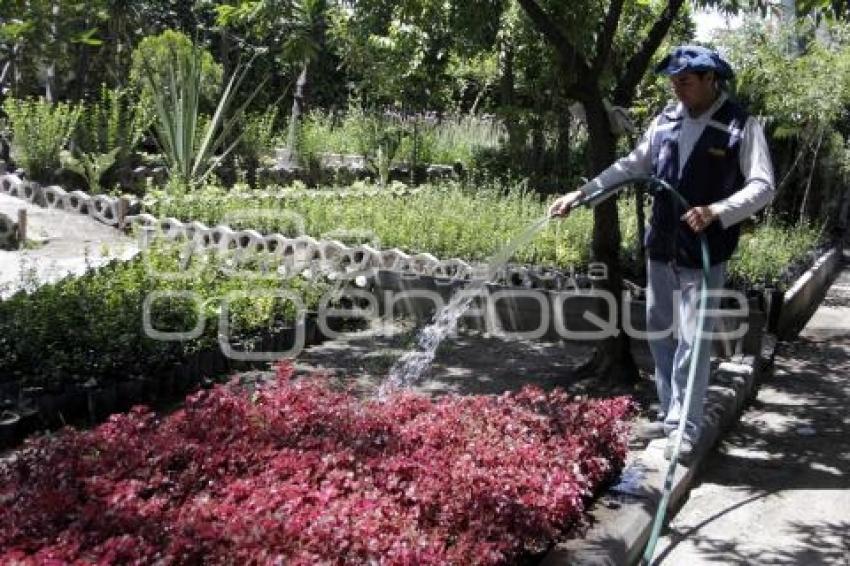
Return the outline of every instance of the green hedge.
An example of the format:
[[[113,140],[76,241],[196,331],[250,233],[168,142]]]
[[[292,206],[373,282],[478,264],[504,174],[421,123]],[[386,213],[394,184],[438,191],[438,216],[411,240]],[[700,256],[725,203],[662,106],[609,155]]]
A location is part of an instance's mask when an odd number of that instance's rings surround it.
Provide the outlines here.
[[[429,252],[442,259],[456,257],[468,260],[486,259],[546,212],[548,200],[518,186],[506,190],[495,186],[471,188],[452,182],[409,189],[399,183],[383,189],[362,182],[342,190],[332,188],[305,189],[300,185],[257,193],[238,189],[230,191],[217,187],[175,196],[160,192],[149,196],[146,203],[147,211],[159,217],[172,216],[185,221],[198,220],[210,226],[224,222],[232,227],[257,229],[266,233],[279,232],[292,236],[302,230],[313,237],[331,237],[352,243],[372,243],[385,248],[397,247],[411,253]],[[801,261],[819,242],[819,230],[811,225],[789,226],[771,222],[752,225],[745,229],[738,251],[729,266],[730,277],[742,284],[777,284],[788,267]],[[589,261],[593,214],[581,208],[566,220],[551,222],[529,245],[519,249],[513,260],[520,263],[565,267],[585,265]],[[637,255],[637,226],[632,197],[620,199],[620,219],[623,255],[626,266],[633,269]],[[303,219],[303,227],[295,218]]]
[[[46,385],[53,381],[109,380],[120,376],[151,375],[180,361],[187,353],[216,345],[220,297],[232,291],[285,289],[297,293],[308,308],[314,308],[327,287],[324,283],[296,278],[230,276],[226,270],[226,258],[204,254],[203,258],[181,259],[178,248],[153,248],[140,257],[126,263],[114,262],[94,272],[42,286],[31,294],[19,293],[0,304],[0,381],[16,381],[26,385]],[[154,340],[145,335],[142,323],[142,309],[145,298],[154,291],[190,291],[201,299],[206,320],[201,338],[185,342],[169,342]],[[235,301],[231,308],[232,331],[236,338],[256,336],[262,329],[278,327],[294,320],[294,307],[289,303],[256,296],[246,300]],[[152,302],[151,319],[153,328],[167,332],[188,331],[196,325],[197,317],[194,302],[184,298],[166,298]]]
[[[146,211],[158,217],[172,216],[185,221],[198,220],[210,226],[225,223],[232,227],[257,229],[265,233],[279,232],[291,236],[298,235],[301,230],[314,237],[330,237],[353,243],[371,243],[384,248],[396,247],[411,253],[428,252],[442,258],[458,257],[468,260],[482,260],[492,255],[529,225],[546,214],[547,202],[537,194],[518,186],[506,190],[495,186],[470,188],[453,181],[409,190],[399,184],[383,189],[360,183],[347,190],[345,198],[333,189],[271,191],[260,193],[236,190],[229,191],[216,187],[180,195],[152,194],[146,199]],[[528,245],[517,251],[514,260],[522,263],[566,266],[586,264],[589,258],[592,218],[590,211],[581,209],[575,212],[568,221],[553,221]],[[632,199],[624,199],[621,214],[624,254],[634,255],[636,233]]]
[[[820,242],[820,229],[811,225],[789,226],[774,222],[765,222],[755,226],[752,230],[742,234],[737,252],[729,263],[729,275],[732,280],[741,285],[769,285],[782,286],[787,282],[783,276],[789,268],[800,267],[808,255]]]

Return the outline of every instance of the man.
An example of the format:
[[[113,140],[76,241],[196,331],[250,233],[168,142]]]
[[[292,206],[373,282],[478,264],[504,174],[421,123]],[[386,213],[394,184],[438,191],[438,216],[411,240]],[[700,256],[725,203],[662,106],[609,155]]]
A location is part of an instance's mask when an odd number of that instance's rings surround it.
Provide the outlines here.
[[[692,206],[686,211],[670,192],[659,192],[654,199],[650,224],[645,243],[647,250],[647,327],[660,405],[659,421],[649,426],[650,433],[669,436],[665,456],[670,460],[686,390],[689,363],[695,344],[698,301],[702,280],[699,234],[704,232],[709,243],[711,267],[709,281],[710,289],[723,288],[727,262],[737,246],[740,223],[768,204],[774,196],[774,177],[767,145],[760,124],[727,96],[721,86],[734,75],[730,66],[715,51],[699,46],[678,46],[660,62],[655,71],[669,76],[677,101],[654,119],[638,147],[581,188],[557,199],[550,207],[551,216],[565,216],[579,199],[632,177],[653,175],[670,183]],[[704,399],[710,372],[710,341],[703,340],[680,456],[685,461],[689,458],[701,432]],[[702,332],[711,332],[712,320],[707,320]],[[707,309],[716,308],[717,299],[710,299]]]

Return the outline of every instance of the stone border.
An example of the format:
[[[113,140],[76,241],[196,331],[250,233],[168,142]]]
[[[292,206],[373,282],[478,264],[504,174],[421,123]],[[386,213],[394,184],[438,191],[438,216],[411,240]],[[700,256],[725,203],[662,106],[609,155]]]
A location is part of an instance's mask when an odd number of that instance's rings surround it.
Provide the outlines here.
[[[830,249],[818,258],[809,270],[803,273],[784,294],[782,303],[774,331],[780,339],[786,340],[793,339],[800,332],[819,306],[829,287],[840,270],[844,260],[842,248],[837,246]]]
[[[667,470],[667,462],[663,456],[666,439],[658,439],[650,442],[623,471],[620,482],[599,498],[590,509],[595,521],[584,537],[570,540],[555,545],[540,563],[544,566],[554,566],[578,564],[601,565],[622,565],[635,564],[641,557],[650,535],[655,512],[661,497],[661,490]],[[695,450],[692,462],[688,466],[678,465],[670,500],[670,508],[675,509],[682,504],[708,454],[719,441],[724,430],[734,425],[745,407],[754,399],[761,380],[771,374],[777,339],[774,335],[764,334],[760,355],[738,357],[731,362],[723,362],[713,371],[707,395],[702,437]]]

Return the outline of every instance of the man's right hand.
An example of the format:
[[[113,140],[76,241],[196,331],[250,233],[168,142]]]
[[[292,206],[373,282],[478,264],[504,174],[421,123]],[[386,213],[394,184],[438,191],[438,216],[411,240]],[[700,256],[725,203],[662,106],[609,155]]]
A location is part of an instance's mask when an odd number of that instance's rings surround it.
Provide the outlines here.
[[[574,206],[584,195],[581,190],[576,190],[562,196],[557,199],[550,205],[548,213],[550,217],[567,217]]]

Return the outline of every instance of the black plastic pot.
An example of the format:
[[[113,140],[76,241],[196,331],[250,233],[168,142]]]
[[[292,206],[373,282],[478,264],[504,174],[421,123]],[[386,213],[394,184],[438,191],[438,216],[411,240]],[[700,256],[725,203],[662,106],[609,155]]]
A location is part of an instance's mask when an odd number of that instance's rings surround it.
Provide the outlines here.
[[[124,411],[135,405],[145,402],[144,395],[145,385],[141,380],[133,378],[129,378],[120,381],[116,384],[117,396],[117,403],[119,410]]]
[[[15,412],[19,414],[20,418],[18,425],[18,430],[19,440],[20,440],[40,429],[40,418],[37,409],[29,407],[18,407]]]
[[[20,415],[14,411],[4,410],[0,414],[0,448],[5,448],[17,444],[19,437],[19,431]]]
[[[205,350],[197,353],[200,378],[207,378],[212,377],[216,374],[215,367],[216,363],[215,358],[215,351]]]
[[[784,291],[774,287],[769,287],[764,290],[764,297],[767,320],[767,328],[769,332],[776,333],[784,301]]]
[[[93,424],[104,420],[118,411],[118,394],[116,384],[109,384],[107,385],[94,387],[89,389],[87,393],[87,398],[89,422]]]

